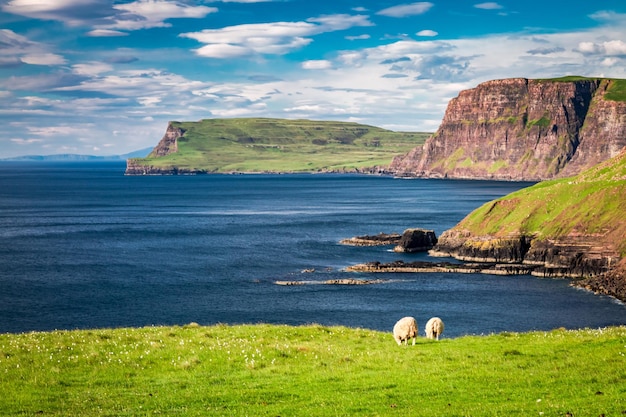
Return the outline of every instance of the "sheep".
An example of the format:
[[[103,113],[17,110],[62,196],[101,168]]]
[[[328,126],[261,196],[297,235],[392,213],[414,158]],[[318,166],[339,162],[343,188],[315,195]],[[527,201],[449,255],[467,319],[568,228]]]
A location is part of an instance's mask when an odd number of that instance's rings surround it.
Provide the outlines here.
[[[409,338],[413,338],[412,344],[415,345],[415,342],[418,335],[418,329],[416,320],[412,317],[404,317],[395,324],[393,328],[393,334],[394,338],[398,345],[401,345],[403,341],[407,346]]]
[[[425,326],[425,333],[427,338],[439,340],[439,336],[443,333],[444,329],[444,324],[442,320],[438,317],[434,317],[429,319]]]

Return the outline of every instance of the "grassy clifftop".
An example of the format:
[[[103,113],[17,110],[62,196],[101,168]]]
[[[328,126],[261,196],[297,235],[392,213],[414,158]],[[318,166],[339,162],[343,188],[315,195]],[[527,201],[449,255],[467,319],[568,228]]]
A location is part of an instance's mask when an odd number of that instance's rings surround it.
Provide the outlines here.
[[[349,171],[368,167],[389,165],[393,156],[406,152],[423,143],[429,134],[412,132],[395,132],[371,126],[345,122],[252,118],[237,119],[208,119],[197,122],[171,122],[170,127],[185,132],[177,140],[176,151],[163,156],[152,154],[146,158],[132,160],[136,163],[157,168],[176,167],[183,170],[196,170],[206,172],[284,172]]]
[[[486,204],[469,214],[455,229],[466,230],[475,235],[488,235],[498,237],[506,237],[517,234],[530,235],[539,240],[567,238],[569,236],[592,236],[600,242],[619,253],[622,257],[626,257],[626,149],[618,155],[574,177],[542,182]]]

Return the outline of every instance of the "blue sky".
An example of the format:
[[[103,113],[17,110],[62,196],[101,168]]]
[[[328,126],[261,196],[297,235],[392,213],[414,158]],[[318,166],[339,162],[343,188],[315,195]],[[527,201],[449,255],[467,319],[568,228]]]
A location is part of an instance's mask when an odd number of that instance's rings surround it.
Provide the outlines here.
[[[626,78],[626,3],[622,0],[569,1],[509,0],[486,2],[468,0],[419,2],[352,0],[230,0],[226,1],[180,0],[0,0],[0,113],[2,120],[0,158],[20,155],[70,153],[101,155],[120,154],[156,145],[163,135],[169,120],[193,121],[205,118],[266,117],[353,121],[395,130],[435,132],[441,121],[449,98],[486,80],[515,77],[540,78],[574,75]]]

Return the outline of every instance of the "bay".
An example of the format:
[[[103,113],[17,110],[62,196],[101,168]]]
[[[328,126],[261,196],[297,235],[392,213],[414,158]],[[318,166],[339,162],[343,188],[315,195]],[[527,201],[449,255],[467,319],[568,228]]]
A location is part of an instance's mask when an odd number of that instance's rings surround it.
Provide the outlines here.
[[[303,280],[319,282],[329,279],[374,277],[345,272],[344,267],[360,262],[429,259],[428,254],[395,254],[387,247],[362,248],[339,245],[340,239],[360,235],[395,232],[414,227],[433,229],[439,235],[481,204],[530,184],[510,182],[438,180],[403,180],[389,177],[327,174],[166,176],[125,176],[123,163],[1,163],[0,168],[0,332],[157,325],[262,323],[342,325],[390,331],[397,318],[414,315],[422,327],[429,317],[440,316],[446,324],[444,337],[510,331],[548,330],[560,327],[576,328],[626,324],[626,307],[618,301],[570,287],[568,280],[554,280],[523,276],[508,277],[458,274],[377,274],[375,278],[390,279],[382,284],[359,286],[310,285],[278,286],[276,280]]]

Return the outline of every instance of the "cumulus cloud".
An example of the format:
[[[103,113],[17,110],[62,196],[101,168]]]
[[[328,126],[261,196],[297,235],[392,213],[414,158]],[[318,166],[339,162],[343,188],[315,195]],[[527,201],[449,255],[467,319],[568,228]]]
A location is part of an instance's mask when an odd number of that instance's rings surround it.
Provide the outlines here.
[[[556,46],[554,47],[542,48],[538,48],[532,49],[527,51],[528,54],[535,55],[548,55],[563,52],[565,51],[565,49],[561,47]]]
[[[394,6],[379,11],[375,14],[391,17],[395,17],[398,18],[417,15],[424,14],[434,6],[434,4],[429,2],[415,2],[417,3],[406,4]]]
[[[191,6],[179,1],[165,0],[138,0],[133,2],[121,4],[115,4],[110,0],[9,0],[1,9],[6,12],[35,19],[60,21],[69,26],[93,26],[95,30],[89,31],[89,36],[99,37],[106,36],[121,36],[121,31],[128,31],[158,27],[167,27],[172,26],[165,20],[180,18],[203,18],[208,14],[217,12],[218,8],[205,6]]]
[[[370,39],[371,37],[371,36],[367,34],[362,34],[364,35],[350,36],[346,36],[345,39],[353,41],[354,40],[363,40]]]
[[[95,76],[110,71],[114,68],[112,66],[105,63],[97,62],[87,62],[89,63],[76,64],[72,66],[72,71],[76,74],[80,75]]]
[[[612,40],[598,43],[592,42],[580,42],[576,50],[581,53],[587,55],[594,55],[617,56],[626,56],[626,43],[620,40]]]
[[[107,17],[111,15],[111,1],[103,0],[9,0],[6,4],[2,6],[2,10],[5,12],[41,20],[50,20],[61,21],[70,26],[76,26],[99,20]]]
[[[217,12],[218,8],[203,6],[190,6],[182,3],[163,0],[139,0],[131,3],[114,5],[113,8],[121,13],[115,16],[115,23],[109,26],[108,29],[131,30],[159,27],[168,27],[172,25],[165,22],[167,19],[182,18],[203,18],[209,14]]]
[[[200,56],[212,58],[224,58],[247,57],[253,53],[260,54],[282,55],[303,47],[312,42],[311,36],[317,35],[322,33],[343,30],[357,26],[371,26],[372,24],[366,16],[353,16],[340,14],[324,16],[309,19],[304,22],[281,22],[239,25],[226,27],[219,29],[206,29],[199,32],[181,33],[180,37],[191,38],[208,45],[194,50]]]
[[[416,35],[422,37],[433,37],[438,35],[438,32],[431,30],[422,30],[418,32],[417,31]]]
[[[324,69],[328,69],[332,68],[332,64],[330,61],[326,60],[310,60],[302,63],[302,68],[305,69],[315,70]]]
[[[475,4],[474,7],[479,9],[490,10],[496,10],[503,9],[503,6],[495,2],[484,2],[486,3]]]
[[[35,65],[42,65],[46,66],[61,65],[67,62],[62,56],[56,54],[50,53],[37,53],[35,54],[26,54],[21,57],[21,61],[28,64]]]
[[[87,35],[91,37],[109,37],[128,36],[128,33],[119,31],[118,30],[104,29],[97,29],[87,32]]]

